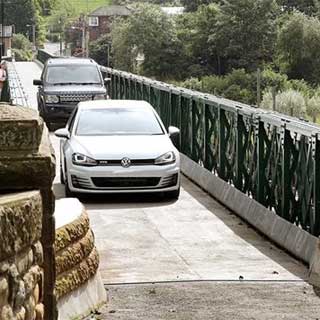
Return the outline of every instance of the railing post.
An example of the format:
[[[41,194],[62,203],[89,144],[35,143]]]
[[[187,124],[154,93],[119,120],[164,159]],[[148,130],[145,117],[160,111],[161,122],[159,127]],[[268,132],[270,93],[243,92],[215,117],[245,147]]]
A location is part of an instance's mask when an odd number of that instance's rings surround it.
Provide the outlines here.
[[[226,148],[227,140],[226,142],[225,125],[226,119],[225,112],[221,107],[219,104],[218,109],[219,129],[219,165],[218,169],[219,177],[224,180],[226,180],[226,163],[225,158]]]
[[[264,142],[265,144],[264,138],[265,134],[264,130],[264,125],[262,121],[261,122],[259,116],[257,119],[256,125],[257,147],[257,174],[256,172],[257,180],[257,184],[256,182],[257,189],[256,200],[262,204],[264,204],[265,200],[265,185],[264,187],[265,181],[265,149]]]
[[[314,221],[310,221],[311,232],[313,235],[318,237],[320,234],[320,147],[319,134],[315,134],[312,138],[313,166],[313,174],[314,172],[313,181],[313,202],[314,206],[313,211],[311,216],[313,215],[312,220]]]
[[[239,114],[238,109],[235,114],[236,130],[236,146],[235,173],[235,177],[234,181],[235,187],[239,189],[240,190],[242,190],[242,181],[241,168],[241,164],[243,161],[243,119],[242,115]]]
[[[285,123],[282,127],[281,132],[282,155],[281,168],[282,172],[281,183],[282,192],[281,207],[281,216],[291,222],[290,215],[290,190],[291,186],[290,179],[290,156],[291,142],[292,144],[290,133],[286,128]]]

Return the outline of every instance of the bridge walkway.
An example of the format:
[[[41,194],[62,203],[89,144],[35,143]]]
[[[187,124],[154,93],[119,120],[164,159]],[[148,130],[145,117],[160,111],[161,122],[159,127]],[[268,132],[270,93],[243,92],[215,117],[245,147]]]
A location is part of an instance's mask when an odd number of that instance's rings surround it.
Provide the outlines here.
[[[108,319],[163,319],[158,312],[168,312],[168,319],[316,319],[316,315],[320,316],[320,302],[313,290],[305,281],[309,275],[307,267],[274,245],[187,179],[183,177],[181,198],[175,202],[167,202],[151,196],[92,196],[81,199],[89,213],[101,259],[100,268],[103,280],[113,297],[107,311]],[[41,68],[34,62],[16,62],[15,66],[27,93],[31,108],[36,108],[36,87],[32,86],[32,80],[40,78]],[[58,169],[54,187],[56,198],[64,197],[64,187],[59,184]],[[56,151],[57,163],[59,163],[58,139],[51,133],[51,139]],[[190,317],[176,309],[178,299],[184,309],[190,311]],[[218,312],[216,317],[209,317],[209,312]],[[231,312],[229,317],[223,317],[227,309]],[[232,304],[241,309],[239,314]],[[134,305],[139,307],[133,315]],[[213,303],[217,303],[218,309],[214,309]],[[173,301],[168,301],[168,297],[172,297]],[[152,295],[158,291],[162,294]],[[118,311],[112,310],[114,306]],[[198,310],[203,308],[202,313]]]

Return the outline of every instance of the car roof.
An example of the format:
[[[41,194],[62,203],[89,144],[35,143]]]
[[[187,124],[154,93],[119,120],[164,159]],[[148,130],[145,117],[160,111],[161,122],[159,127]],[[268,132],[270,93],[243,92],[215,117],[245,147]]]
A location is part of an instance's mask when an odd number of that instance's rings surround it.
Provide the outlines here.
[[[91,65],[97,65],[97,63],[92,59],[86,58],[82,58],[70,57],[68,58],[52,58],[48,59],[47,64],[48,65],[67,65],[74,64]]]
[[[106,100],[97,100],[83,101],[78,104],[78,106],[79,110],[83,110],[101,108],[106,108],[110,107],[115,108],[131,108],[152,109],[153,111],[153,107],[147,102],[142,100],[113,100],[110,99]]]

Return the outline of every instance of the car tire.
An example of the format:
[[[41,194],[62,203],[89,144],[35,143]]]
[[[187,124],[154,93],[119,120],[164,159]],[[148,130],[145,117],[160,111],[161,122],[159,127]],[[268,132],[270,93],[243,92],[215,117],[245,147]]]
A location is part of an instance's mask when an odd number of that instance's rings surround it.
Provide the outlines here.
[[[60,183],[64,185],[65,183],[65,179],[63,174],[62,165],[60,162]]]
[[[65,175],[64,179],[65,178],[64,182],[65,188],[65,195],[67,198],[74,197],[75,197],[75,193],[70,190],[68,179],[67,167],[65,165]]]
[[[180,195],[180,185],[179,188],[175,190],[166,192],[165,194],[165,198],[167,199],[174,200],[178,200],[178,199]]]

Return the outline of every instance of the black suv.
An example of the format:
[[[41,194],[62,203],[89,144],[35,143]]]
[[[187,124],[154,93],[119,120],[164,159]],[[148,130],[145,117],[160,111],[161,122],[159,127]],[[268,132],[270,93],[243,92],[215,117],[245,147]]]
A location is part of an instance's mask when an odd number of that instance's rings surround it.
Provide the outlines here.
[[[40,113],[50,130],[53,123],[65,124],[76,105],[81,101],[103,99],[107,99],[107,91],[105,85],[106,79],[103,78],[99,65],[92,59],[78,58],[51,58],[45,63],[40,80],[34,80],[33,84],[39,86],[37,97],[39,114]]]

